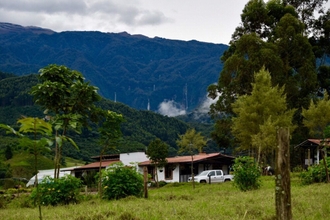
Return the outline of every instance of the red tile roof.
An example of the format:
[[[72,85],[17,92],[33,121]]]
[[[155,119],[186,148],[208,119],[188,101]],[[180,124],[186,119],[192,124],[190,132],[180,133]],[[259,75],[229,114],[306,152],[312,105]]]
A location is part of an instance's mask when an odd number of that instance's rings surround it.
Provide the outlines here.
[[[307,140],[318,145],[320,145],[323,140],[324,142],[325,145],[329,145],[330,139],[323,139],[325,140],[321,139],[309,139]]]
[[[300,147],[306,148],[318,146],[322,144],[322,141],[324,141],[324,145],[329,146],[330,146],[330,139],[308,139],[304,141],[296,146],[295,147],[295,148]]]
[[[219,153],[213,153],[209,154],[203,153],[201,153],[197,155],[193,155],[193,159],[195,163],[196,162],[213,158],[225,158],[234,159],[234,157],[226,155]],[[167,163],[184,163],[191,162],[191,156],[175,156],[177,157],[173,157],[167,158]],[[151,161],[149,160],[147,161],[146,161],[139,163],[140,166],[149,165],[151,164]]]

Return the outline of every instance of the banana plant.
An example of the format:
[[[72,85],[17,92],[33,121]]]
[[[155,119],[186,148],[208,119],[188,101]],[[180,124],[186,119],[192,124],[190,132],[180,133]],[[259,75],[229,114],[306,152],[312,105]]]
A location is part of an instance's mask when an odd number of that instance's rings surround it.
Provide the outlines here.
[[[46,138],[52,135],[52,125],[44,120],[42,119],[30,117],[25,117],[17,121],[20,126],[19,130],[17,131],[13,128],[7,125],[0,124],[0,128],[5,129],[7,134],[10,133],[17,135],[20,139],[19,144],[24,147],[28,149],[28,151],[34,155],[34,164],[35,182],[37,189],[37,196],[38,194],[38,174],[37,176],[38,170],[38,155],[43,152],[50,149],[49,147],[53,144],[53,140]],[[34,203],[38,203],[39,211],[39,219],[42,220],[41,206],[38,201],[39,196]]]

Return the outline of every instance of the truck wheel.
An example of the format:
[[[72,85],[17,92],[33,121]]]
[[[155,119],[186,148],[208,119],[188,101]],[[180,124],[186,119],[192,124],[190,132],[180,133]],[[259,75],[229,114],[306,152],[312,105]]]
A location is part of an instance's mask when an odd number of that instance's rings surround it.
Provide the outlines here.
[[[206,183],[206,181],[205,180],[201,180],[200,183]]]
[[[232,180],[229,179],[225,179],[224,182],[228,182]]]

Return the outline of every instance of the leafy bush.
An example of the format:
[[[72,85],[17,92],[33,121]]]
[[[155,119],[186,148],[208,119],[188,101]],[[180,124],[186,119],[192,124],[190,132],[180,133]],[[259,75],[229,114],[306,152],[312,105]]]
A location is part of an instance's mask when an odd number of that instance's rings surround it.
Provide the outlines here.
[[[13,179],[9,178],[8,178],[4,180],[3,183],[3,188],[6,189],[14,188],[15,186],[15,181]]]
[[[31,198],[37,203],[44,205],[50,205],[54,206],[60,204],[78,203],[80,196],[80,189],[82,185],[81,180],[70,175],[65,176],[58,179],[54,179],[50,177],[46,177],[38,186],[38,188],[35,188],[31,194]]]
[[[256,189],[260,188],[261,184],[260,178],[261,174],[258,165],[254,160],[254,158],[250,157],[238,157],[237,159],[236,157],[233,167],[235,177],[234,178],[234,186],[235,186],[242,191],[244,191]]]
[[[136,171],[135,167],[125,167],[121,164],[118,163],[105,171],[102,175],[102,186],[104,190],[103,193],[103,198],[108,199],[120,199],[125,197],[130,196],[142,197],[143,193],[144,186],[143,175]]]
[[[159,181],[157,186],[157,182],[151,181],[150,183],[150,187],[162,187],[168,184],[166,183],[168,182],[161,180],[163,181]]]
[[[304,185],[308,185],[314,183],[323,182],[327,182],[326,173],[323,160],[322,160],[318,163],[320,164],[313,165],[308,167],[308,170],[306,171],[301,172],[299,176],[302,184]],[[328,169],[330,170],[330,166],[329,168],[330,163],[330,159],[328,156],[326,159]]]
[[[0,209],[6,208],[6,206],[10,203],[11,199],[9,196],[5,195],[0,195]]]
[[[159,183],[159,187],[163,187],[163,186],[167,185],[167,182],[163,181],[159,181],[158,185]]]

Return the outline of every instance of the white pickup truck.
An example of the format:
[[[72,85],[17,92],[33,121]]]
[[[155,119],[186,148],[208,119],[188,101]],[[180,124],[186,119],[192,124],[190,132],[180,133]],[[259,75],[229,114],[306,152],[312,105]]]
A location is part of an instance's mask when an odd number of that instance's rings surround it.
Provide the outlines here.
[[[194,181],[196,182],[203,183],[210,183],[211,180],[211,183],[216,183],[229,181],[233,181],[234,177],[233,175],[224,175],[222,170],[207,170],[203,171],[194,177]],[[192,181],[192,177],[189,177],[188,180],[189,182]]]

